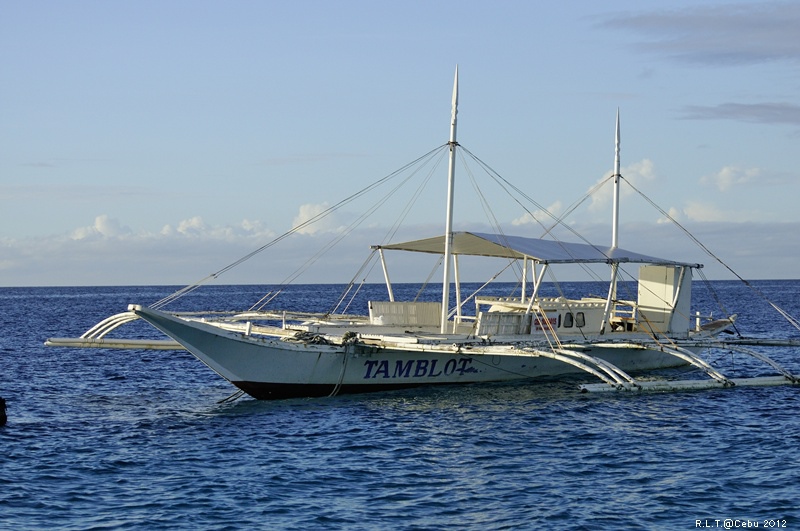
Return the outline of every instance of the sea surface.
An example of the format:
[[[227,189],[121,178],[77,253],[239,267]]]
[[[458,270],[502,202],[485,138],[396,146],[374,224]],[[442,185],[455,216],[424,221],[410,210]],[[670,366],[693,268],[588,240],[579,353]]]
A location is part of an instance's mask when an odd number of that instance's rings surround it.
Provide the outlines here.
[[[588,376],[569,381],[460,386],[324,398],[262,402],[247,398],[220,403],[236,390],[186,352],[75,349],[43,347],[47,337],[77,337],[102,318],[126,309],[128,303],[151,304],[176,288],[142,287],[0,288],[0,394],[8,403],[8,424],[0,429],[0,529],[366,529],[645,529],[756,528],[800,529],[800,387],[744,388],[670,393],[585,395],[577,392],[577,384],[591,380]],[[800,281],[756,281],[754,291],[734,282],[712,282],[710,286],[731,313],[738,313],[738,332],[749,337],[800,337],[766,302],[767,298],[796,317],[800,317]],[[197,291],[170,309],[209,308],[246,309],[270,288],[263,286],[219,286]],[[296,286],[289,294],[301,306],[329,309],[342,289],[340,285]],[[731,376],[772,373],[730,352],[715,352],[709,358]],[[800,349],[774,348],[764,352],[800,374]],[[694,289],[700,311],[712,312],[716,301],[709,288],[696,282]],[[386,298],[380,286],[365,286],[348,311],[357,311],[367,298]],[[135,337],[160,337],[143,322],[126,325]],[[685,367],[667,377],[696,378],[697,372]],[[419,287],[406,285],[400,291],[414,293]]]

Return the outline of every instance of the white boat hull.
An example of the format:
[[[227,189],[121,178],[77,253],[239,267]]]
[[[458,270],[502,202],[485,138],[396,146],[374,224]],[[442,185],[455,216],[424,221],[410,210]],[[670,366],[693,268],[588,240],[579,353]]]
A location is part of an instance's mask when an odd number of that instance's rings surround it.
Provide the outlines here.
[[[177,341],[196,357],[228,381],[257,399],[276,399],[294,397],[314,397],[338,394],[370,392],[422,386],[511,381],[538,378],[549,378],[582,373],[580,369],[551,357],[544,350],[526,349],[511,345],[497,345],[411,344],[399,346],[375,345],[353,342],[336,345],[295,342],[228,331],[206,323],[185,320],[167,313],[135,306],[133,310],[138,316]],[[684,365],[685,361],[667,353],[634,345],[623,346],[608,344],[573,348],[609,362],[627,372],[646,371]]]

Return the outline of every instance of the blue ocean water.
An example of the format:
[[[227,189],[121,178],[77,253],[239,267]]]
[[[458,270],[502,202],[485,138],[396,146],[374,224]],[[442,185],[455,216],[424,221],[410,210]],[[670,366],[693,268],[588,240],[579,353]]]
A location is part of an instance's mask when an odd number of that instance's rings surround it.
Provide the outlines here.
[[[173,290],[167,287],[0,288],[4,334],[0,335],[0,395],[8,401],[9,422],[0,431],[0,528],[7,529],[389,529],[512,529],[547,528],[690,529],[749,523],[797,530],[800,520],[800,387],[774,387],[652,394],[583,395],[576,391],[577,381],[432,388],[329,398],[261,402],[246,398],[230,403],[217,403],[236,390],[185,352],[111,351],[43,347],[44,338],[78,336],[97,321],[134,303],[150,304]],[[735,282],[714,282],[714,287],[730,311],[739,313],[740,333],[758,337],[799,337],[762,299]],[[219,285],[189,296],[184,307],[242,309],[255,302],[266,287]],[[759,281],[754,287],[795,316],[800,315],[800,281]],[[293,295],[303,303],[327,309],[342,286],[297,286]],[[752,369],[749,363],[723,351],[713,360],[733,376]],[[800,351],[777,348],[768,353],[795,372],[800,372]],[[713,296],[698,283],[694,291],[703,312],[713,310]],[[159,337],[143,323],[132,323],[129,330],[140,337]],[[351,311],[381,288],[369,285],[355,298]]]

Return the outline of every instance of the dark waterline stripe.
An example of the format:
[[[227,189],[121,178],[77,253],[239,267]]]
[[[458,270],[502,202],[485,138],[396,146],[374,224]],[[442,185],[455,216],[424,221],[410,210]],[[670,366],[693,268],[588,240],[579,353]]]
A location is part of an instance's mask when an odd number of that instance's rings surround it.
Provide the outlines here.
[[[292,398],[309,398],[330,396],[336,386],[328,384],[291,384],[260,382],[238,381],[232,383],[247,394],[259,400],[272,400]],[[433,385],[435,384],[365,384],[354,385],[342,385],[337,394],[354,394],[398,390]],[[455,385],[450,382],[437,385]]]

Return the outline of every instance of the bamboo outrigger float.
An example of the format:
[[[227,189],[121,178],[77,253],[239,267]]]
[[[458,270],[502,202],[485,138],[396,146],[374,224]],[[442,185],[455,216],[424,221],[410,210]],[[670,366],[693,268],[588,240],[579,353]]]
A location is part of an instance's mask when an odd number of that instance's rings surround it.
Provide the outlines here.
[[[456,69],[450,126],[448,186],[444,234],[429,238],[372,246],[380,258],[388,293],[387,300],[369,302],[368,314],[350,315],[254,310],[238,313],[171,313],[161,309],[172,297],[150,307],[136,305],[95,325],[79,338],[48,338],[46,345],[86,348],[185,349],[234,385],[257,399],[331,395],[446,384],[531,380],[586,373],[600,381],[579,386],[583,392],[667,390],[793,384],[800,382],[794,374],[763,354],[744,347],[771,343],[746,340],[719,341],[720,334],[734,326],[735,316],[712,320],[691,313],[692,272],[701,269],[701,264],[662,259],[622,249],[618,245],[620,166],[620,126],[617,112],[615,139],[612,244],[605,246],[494,233],[453,231],[453,217],[457,139],[458,73]],[[395,301],[386,254],[397,252],[426,253],[443,257],[443,294],[439,302]],[[458,267],[459,259],[478,256],[520,263],[522,276],[519,297],[491,297],[474,294],[462,300]],[[541,294],[545,273],[562,264],[608,264],[611,276],[606,297],[548,297]],[[767,364],[779,374],[771,377],[730,378],[711,366],[699,353],[717,346],[744,353]],[[109,338],[109,333],[135,319],[143,319],[168,336],[169,340],[130,340]],[[704,380],[657,381],[630,376],[690,364],[709,376]],[[638,265],[636,301],[619,299],[618,291],[621,266]],[[474,315],[461,311],[470,299],[475,303]],[[456,305],[450,306],[450,291],[455,287]],[[786,340],[780,346],[800,346],[797,342]]]

